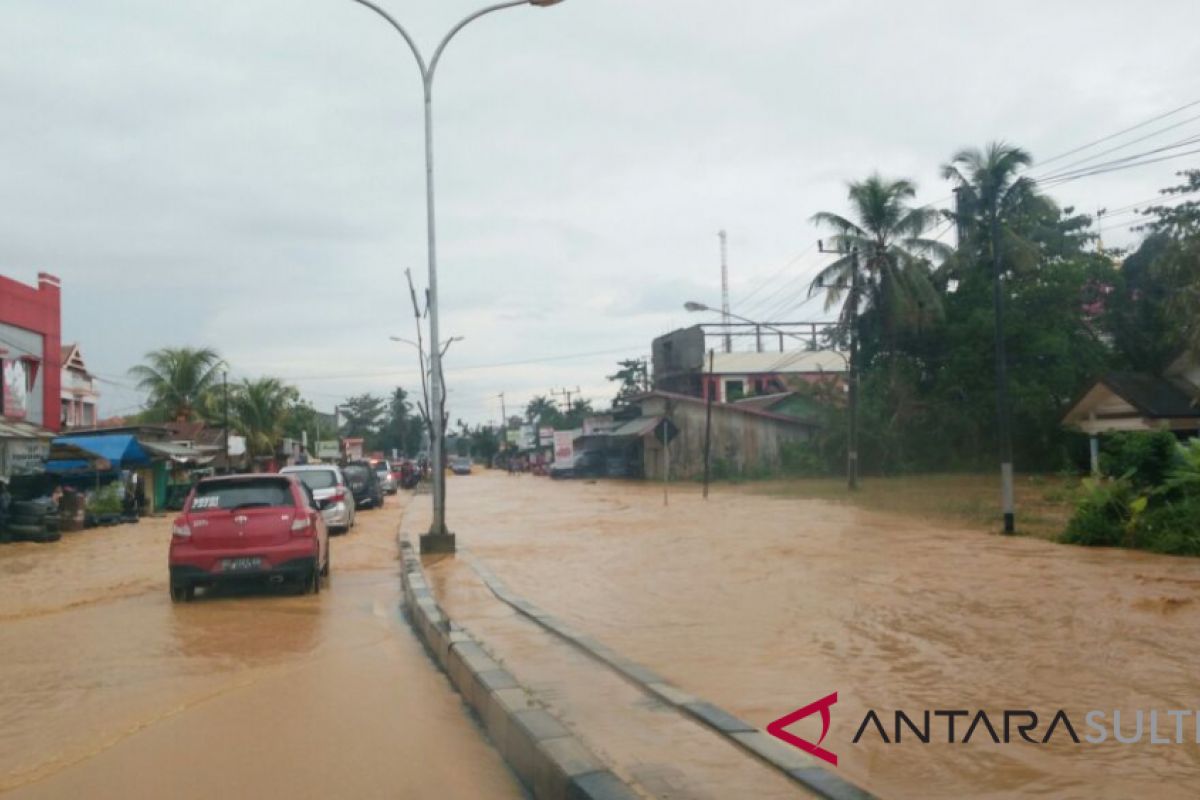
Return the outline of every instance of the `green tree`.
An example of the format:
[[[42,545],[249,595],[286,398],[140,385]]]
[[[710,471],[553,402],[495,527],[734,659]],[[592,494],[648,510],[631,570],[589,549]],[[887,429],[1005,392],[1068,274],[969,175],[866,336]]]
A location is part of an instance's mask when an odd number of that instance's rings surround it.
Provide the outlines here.
[[[299,398],[298,390],[274,378],[266,377],[253,380],[246,379],[230,389],[231,422],[234,428],[247,439],[247,451],[252,457],[261,459],[273,456],[284,434],[289,415]]]
[[[387,401],[368,393],[348,398],[339,407],[342,419],[340,435],[348,437],[371,439],[379,432],[387,412]]]
[[[619,382],[619,388],[613,402],[616,406],[624,405],[633,397],[647,391],[649,382],[646,362],[641,359],[626,359],[618,362],[619,369],[613,374],[606,376],[606,380]]]
[[[844,254],[820,272],[810,286],[810,295],[826,290],[826,310],[842,304],[840,318],[842,331],[848,331],[861,315],[870,323],[860,328],[865,338],[881,343],[891,353],[895,352],[898,332],[934,320],[940,313],[940,297],[932,281],[930,259],[940,259],[949,253],[949,248],[923,235],[938,219],[938,212],[929,207],[912,207],[909,202],[915,197],[916,187],[909,179],[888,180],[876,173],[861,181],[850,183],[848,193],[853,219],[831,212],[817,212],[811,221],[836,231],[831,243]]]
[[[525,411],[526,422],[531,423],[538,421],[539,426],[550,426],[558,428],[562,421],[562,415],[554,400],[544,396],[535,396],[527,405]]]
[[[137,380],[137,387],[148,394],[146,416],[157,421],[194,421],[200,414],[200,410],[210,404],[209,394],[221,384],[221,373],[225,366],[218,353],[210,348],[161,348],[146,354],[144,363],[130,369],[129,374]]]

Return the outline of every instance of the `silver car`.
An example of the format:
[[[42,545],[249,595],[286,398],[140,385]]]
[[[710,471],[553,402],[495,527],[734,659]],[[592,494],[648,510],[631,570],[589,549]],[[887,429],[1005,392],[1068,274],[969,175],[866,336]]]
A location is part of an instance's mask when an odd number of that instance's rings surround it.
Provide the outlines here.
[[[294,474],[312,493],[321,511],[325,522],[330,531],[345,532],[354,526],[356,509],[353,496],[339,467],[328,464],[291,466],[279,470],[283,474]]]
[[[386,460],[372,461],[372,465],[378,476],[381,484],[381,488],[384,493],[390,495],[396,494],[399,488],[396,476],[390,463]]]

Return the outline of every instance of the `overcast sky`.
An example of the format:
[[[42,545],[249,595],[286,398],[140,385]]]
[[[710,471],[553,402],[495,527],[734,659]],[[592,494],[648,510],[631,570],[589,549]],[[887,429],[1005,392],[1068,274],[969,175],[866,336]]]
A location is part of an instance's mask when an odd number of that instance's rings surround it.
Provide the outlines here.
[[[734,312],[806,320],[823,316],[819,299],[798,307],[800,287],[821,262],[809,218],[815,211],[845,209],[845,183],[874,171],[918,180],[921,202],[942,201],[950,192],[937,170],[958,148],[1006,138],[1045,159],[1200,98],[1200,6],[1193,2],[806,3],[795,0],[569,0],[553,8],[520,7],[477,20],[449,47],[434,87],[443,336],[461,335],[447,362],[451,418],[498,420],[500,391],[512,409],[548,389],[579,386],[600,405],[614,392],[604,379],[619,358],[647,354],[652,337],[701,320],[681,310],[686,299],[720,304],[718,229],[728,229]],[[63,278],[65,340],[80,340],[90,367],[104,377],[102,414],[131,413],[140,400],[125,372],[149,350],[166,345],[212,345],[229,361],[234,378],[269,374],[292,381],[321,409],[350,394],[419,385],[414,352],[387,339],[415,332],[402,270],[427,283],[420,81],[412,55],[385,22],[351,0],[4,0],[0,5],[0,273],[31,282],[40,269]],[[1087,213],[1150,199],[1191,157],[1066,184],[1051,194]],[[428,55],[441,35],[480,0],[379,0],[406,24]],[[1195,120],[1110,159],[1200,132]],[[1133,243],[1126,214],[1104,232],[1106,245]],[[1200,114],[1199,106],[1138,131],[1145,134]]]

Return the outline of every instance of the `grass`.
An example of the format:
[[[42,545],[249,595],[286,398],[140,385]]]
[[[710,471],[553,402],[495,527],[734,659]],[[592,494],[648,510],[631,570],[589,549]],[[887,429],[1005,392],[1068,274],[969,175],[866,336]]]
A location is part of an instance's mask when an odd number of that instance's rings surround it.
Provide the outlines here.
[[[1000,486],[999,474],[938,474],[861,478],[858,491],[849,493],[844,479],[836,478],[779,479],[745,485],[745,490],[778,496],[811,498],[846,503],[866,510],[935,519],[991,532],[1001,531]],[[1058,539],[1074,509],[1073,499],[1080,478],[1059,475],[1031,474],[1015,476],[1017,530],[1019,534],[1052,540]]]

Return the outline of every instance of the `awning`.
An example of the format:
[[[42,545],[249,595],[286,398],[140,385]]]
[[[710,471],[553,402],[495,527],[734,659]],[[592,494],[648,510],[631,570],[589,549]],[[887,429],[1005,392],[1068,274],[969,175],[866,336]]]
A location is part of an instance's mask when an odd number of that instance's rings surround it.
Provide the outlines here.
[[[652,433],[659,423],[663,420],[663,416],[642,416],[621,425],[609,433],[609,437],[629,437],[638,438]]]
[[[168,442],[147,442],[142,445],[150,454],[165,458],[175,463],[182,464],[209,464],[217,457],[217,448],[200,448],[187,444]]]
[[[98,436],[81,436],[61,437],[54,440],[51,446],[62,445],[70,445],[88,453],[94,459],[98,458],[108,463],[110,470],[149,465],[150,459],[134,435],[125,434],[110,434]],[[78,460],[52,460],[46,463],[47,472],[70,472],[88,468],[86,461],[82,466]]]

